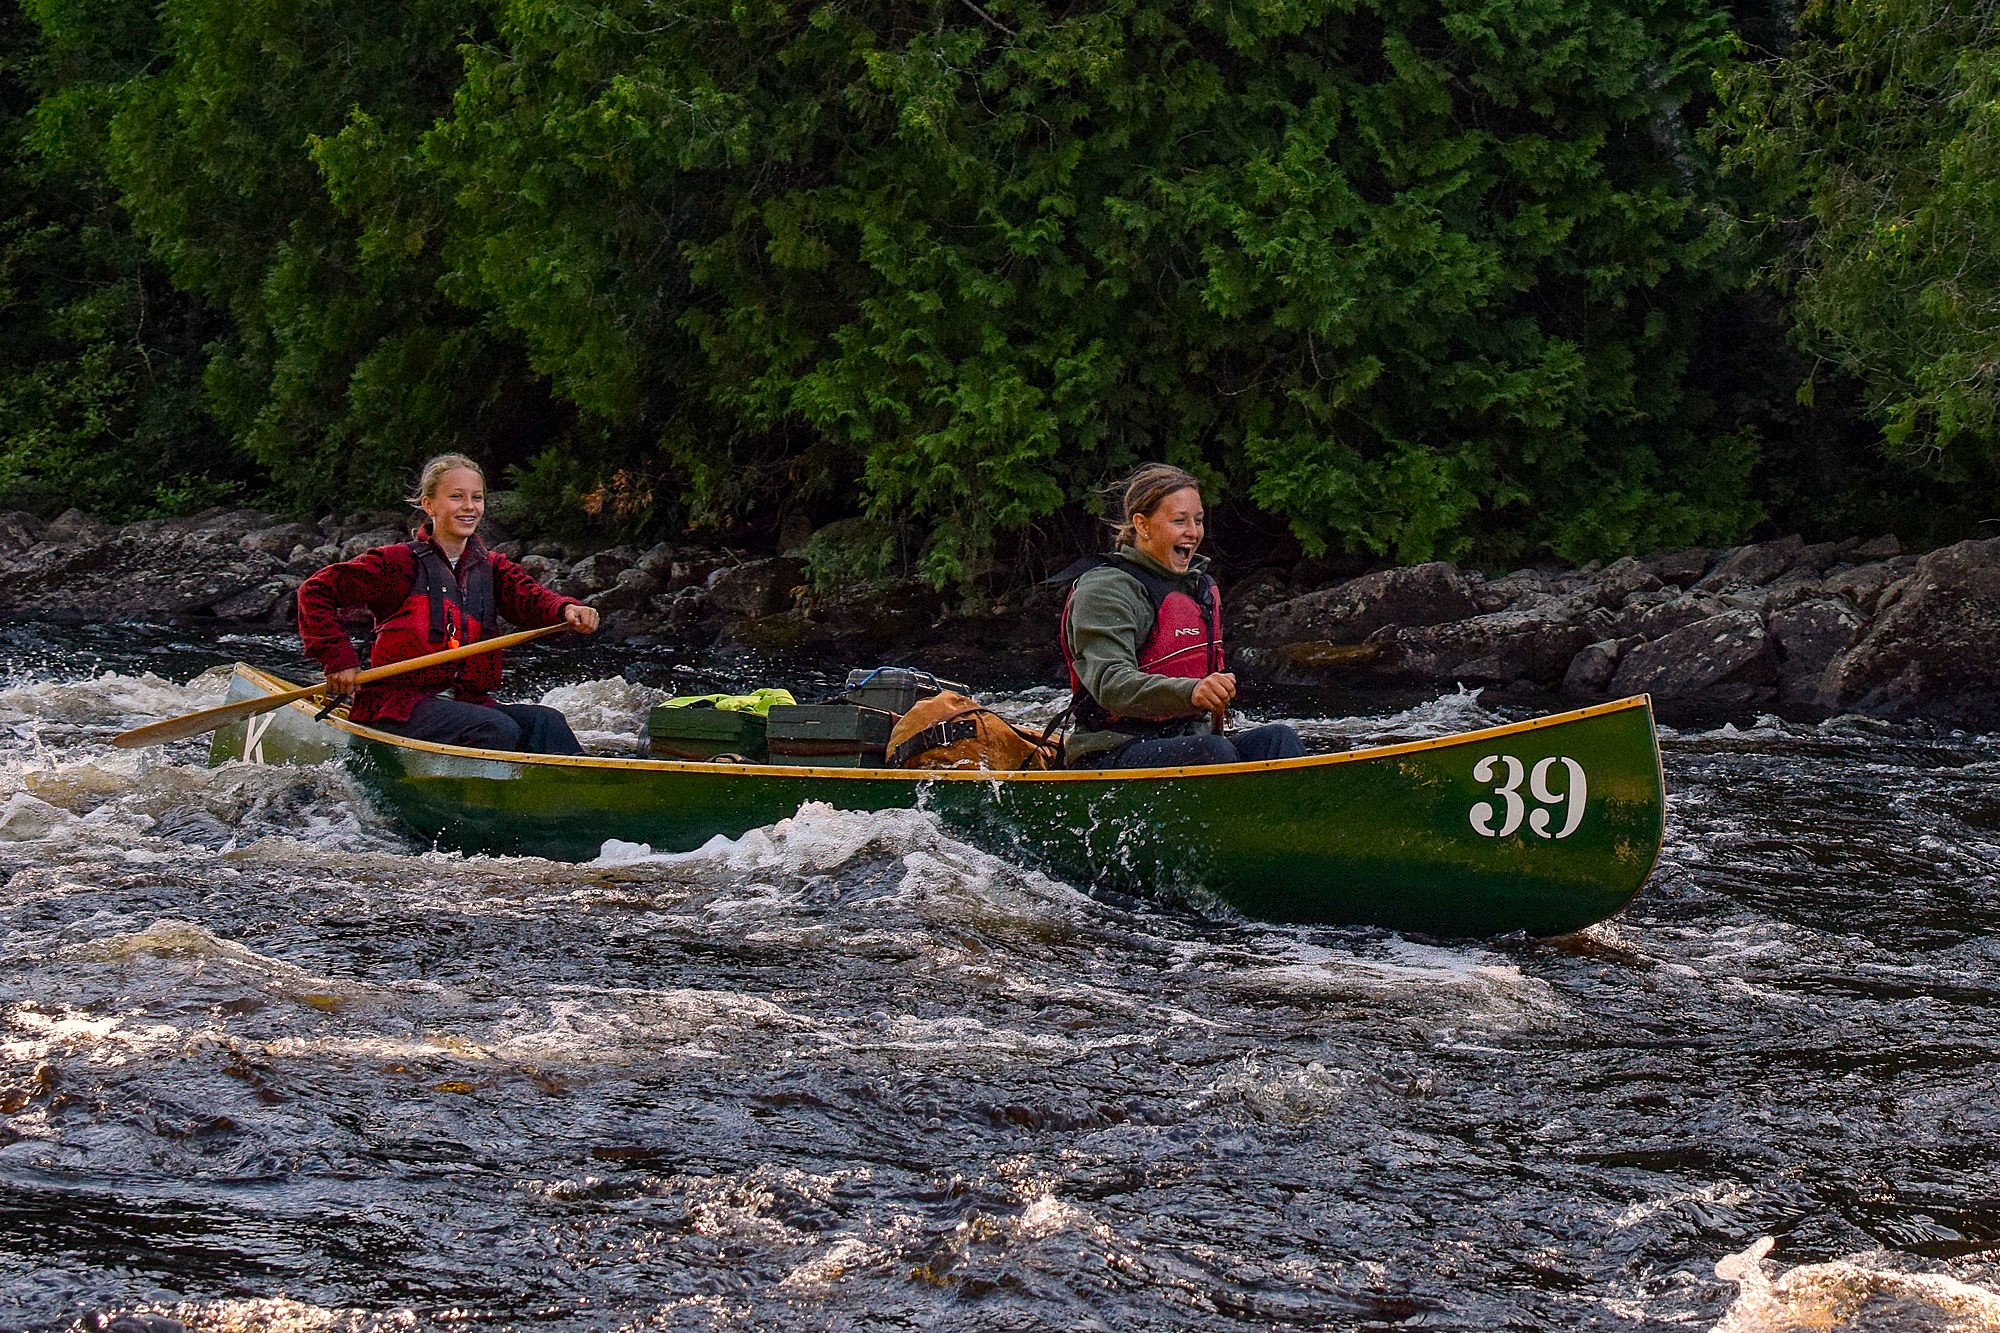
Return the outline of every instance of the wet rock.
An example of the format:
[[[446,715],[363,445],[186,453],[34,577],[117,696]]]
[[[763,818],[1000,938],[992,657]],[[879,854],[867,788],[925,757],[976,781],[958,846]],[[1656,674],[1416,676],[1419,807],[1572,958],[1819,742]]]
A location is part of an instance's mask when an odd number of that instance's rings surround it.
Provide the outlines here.
[[[1847,559],[1858,562],[1886,560],[1903,555],[1904,551],[1900,540],[1892,535],[1885,535],[1857,545],[1846,553]]]
[[[1476,583],[1471,592],[1480,614],[1511,609],[1524,609],[1544,604],[1574,590],[1575,580],[1558,570],[1522,569]]]
[[[2000,538],[1962,543],[1921,557],[1893,602],[1885,588],[1881,610],[1862,636],[1827,669],[1822,697],[1832,707],[1890,717],[1926,715],[1963,725],[1985,727],[2000,725]]]
[[[236,542],[255,533],[277,526],[280,521],[275,516],[258,511],[213,507],[172,524],[183,532],[202,534],[223,542]],[[162,526],[168,526],[168,520],[159,520]]]
[[[1685,550],[1661,554],[1644,559],[1640,563],[1647,572],[1660,579],[1663,585],[1685,588],[1700,580],[1716,560],[1718,552],[1710,548],[1692,548]]]
[[[1322,641],[1282,644],[1269,650],[1247,649],[1236,657],[1239,668],[1245,662],[1270,668],[1264,673],[1280,680],[1311,682],[1339,676],[1361,667],[1371,667],[1383,661],[1388,651],[1386,642],[1374,641],[1357,644],[1335,644]]]
[[[1683,699],[1701,695],[1716,703],[1741,703],[1774,696],[1778,675],[1776,658],[1760,614],[1750,610],[1734,610],[1678,628],[1662,637],[1630,648],[1623,656],[1610,683],[1610,693],[1620,696],[1647,693],[1662,699]]]
[[[72,507],[50,522],[44,532],[43,539],[50,542],[69,543],[92,541],[100,537],[104,531],[103,526],[79,509]]]
[[[613,586],[619,577],[630,565],[630,560],[616,550],[597,553],[575,564],[568,573],[563,590],[567,595],[587,598]]]
[[[303,577],[339,560],[339,548],[329,544],[308,548],[303,545],[294,548],[287,561],[286,571]]]
[[[717,569],[708,579],[706,585],[707,600],[713,609],[725,615],[755,618],[787,610],[793,603],[793,590],[804,582],[804,565],[800,560],[790,557],[772,557]]]
[[[207,615],[213,604],[259,586],[283,568],[275,557],[239,549],[233,540],[219,541],[207,534],[169,529],[148,534],[127,529],[95,543],[45,542],[26,552],[0,562],[0,610],[29,609],[116,618],[138,614]]]
[[[550,584],[564,574],[564,567],[555,560],[541,554],[529,553],[520,556],[516,561],[530,577],[543,584]]]
[[[1770,583],[1791,568],[1804,552],[1804,541],[1796,536],[1788,536],[1773,541],[1738,548],[1724,555],[1695,585],[1698,591],[1717,591],[1761,587]]]
[[[1899,588],[1916,568],[1918,557],[1904,556],[1865,564],[1837,567],[1820,582],[1825,595],[1841,597],[1866,614],[1873,614],[1880,610],[1885,593],[1892,588]]]
[[[1779,666],[1779,698],[1781,702],[1814,707],[1823,707],[1822,680],[1830,664],[1853,644],[1865,621],[1857,609],[1843,599],[1822,597],[1797,603],[1769,616],[1768,630]]]
[[[1376,631],[1389,626],[1429,626],[1470,617],[1479,613],[1467,576],[1450,564],[1435,562],[1416,566],[1385,570],[1354,578],[1332,589],[1281,601],[1255,619],[1251,639],[1264,644],[1302,640],[1336,643],[1360,643]]]
[[[354,513],[338,520],[331,521],[322,529],[338,544],[345,544],[348,540],[357,536],[387,531],[396,534],[391,540],[406,540],[420,522],[424,521],[423,515],[413,509],[380,509]]]
[[[280,574],[255,585],[213,600],[201,609],[203,613],[222,619],[248,621],[292,621],[296,614],[295,601],[297,588],[301,580],[293,576]]]
[[[1614,614],[1611,624],[1612,637],[1657,640],[1674,631],[1735,609],[1710,594],[1688,593],[1663,589],[1655,592],[1636,593]]]
[[[410,533],[399,527],[380,527],[362,531],[346,538],[339,545],[338,560],[351,560],[372,549],[409,540]]]
[[[1587,603],[1606,608],[1618,608],[1636,595],[1661,591],[1665,582],[1636,558],[1627,557],[1616,561],[1589,577],[1577,594]]]
[[[602,613],[629,612],[650,608],[655,594],[659,591],[658,581],[651,572],[636,567],[622,571],[610,586],[591,598],[591,604]]]
[[[673,547],[661,542],[644,552],[633,562],[633,567],[652,575],[659,584],[664,585],[671,580],[675,557]]]
[[[1574,656],[1596,638],[1600,627],[1524,612],[1506,611],[1471,617],[1444,624],[1384,630],[1380,641],[1386,650],[1377,671],[1405,678],[1472,683],[1510,684],[1521,680],[1548,687],[1562,680]]]
[[[738,563],[722,553],[705,551],[683,551],[675,555],[667,585],[670,591],[677,592],[690,588],[706,588],[709,579],[718,571],[727,566]]]
[[[285,558],[297,547],[304,546],[310,549],[320,543],[317,529],[301,523],[275,523],[255,528],[239,538],[238,543],[243,549]]]
[[[11,553],[24,552],[45,539],[47,525],[34,515],[20,511],[0,513],[0,552]]]
[[[1289,582],[1282,572],[1268,568],[1254,571],[1241,581],[1228,587],[1225,604],[1225,617],[1238,624],[1253,623],[1266,610],[1289,598],[1291,594]]]
[[[1588,644],[1573,657],[1560,684],[1560,692],[1565,698],[1582,699],[1605,697],[1610,693],[1611,683],[1621,660],[1630,649],[1645,641],[1634,636],[1625,638],[1605,639]]]

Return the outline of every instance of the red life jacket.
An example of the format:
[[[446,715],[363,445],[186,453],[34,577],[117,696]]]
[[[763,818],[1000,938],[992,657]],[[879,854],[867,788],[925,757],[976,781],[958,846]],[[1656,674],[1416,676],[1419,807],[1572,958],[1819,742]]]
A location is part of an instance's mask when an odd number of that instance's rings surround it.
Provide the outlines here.
[[[377,621],[369,665],[379,666],[475,642],[486,636],[497,617],[491,559],[483,546],[472,540],[463,550],[457,574],[437,545],[421,536],[407,544],[417,568],[408,596],[394,613]],[[500,685],[501,673],[500,653],[488,653],[398,676],[382,685],[431,695],[448,690],[467,702],[482,702]]]
[[[1055,577],[1072,585],[1061,619],[1061,645],[1072,693],[1072,707],[1078,723],[1088,730],[1113,730],[1135,735],[1170,734],[1183,730],[1185,722],[1205,715],[1194,709],[1170,718],[1139,719],[1111,714],[1082,686],[1068,634],[1070,604],[1074,596],[1074,581],[1093,567],[1110,566],[1136,579],[1145,591],[1154,611],[1154,625],[1137,655],[1137,669],[1150,674],[1195,680],[1225,669],[1219,591],[1213,579],[1203,572],[1190,578],[1164,576],[1115,554],[1086,557]]]

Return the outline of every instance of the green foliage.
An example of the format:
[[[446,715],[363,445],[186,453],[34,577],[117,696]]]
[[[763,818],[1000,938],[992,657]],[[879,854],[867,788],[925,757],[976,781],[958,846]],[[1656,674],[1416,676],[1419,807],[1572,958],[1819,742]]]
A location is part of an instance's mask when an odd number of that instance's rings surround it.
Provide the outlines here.
[[[48,41],[19,6],[0,8],[0,506],[52,513],[74,505],[117,519],[184,512],[255,491],[255,480],[206,415],[201,384],[202,345],[214,329],[197,306],[168,287],[104,181],[99,154],[104,121],[101,104],[84,91],[100,80],[118,79],[149,57],[154,45],[143,8],[111,17],[63,42]]]
[[[320,0],[169,0],[159,6],[158,59],[119,81],[67,89],[108,109],[104,162],[124,204],[177,285],[225,315],[225,331],[209,350],[204,384],[225,432],[269,471],[283,499],[298,508],[360,508],[393,503],[423,457],[446,448],[474,453],[498,468],[520,454],[512,419],[542,399],[511,348],[440,291],[434,231],[447,200],[414,162],[415,143],[448,105],[461,63],[455,45],[480,17],[478,5],[438,0],[391,6],[357,6]],[[99,9],[49,2],[44,24],[65,37]]]
[[[853,518],[834,522],[812,533],[799,552],[805,565],[807,583],[816,591],[881,585],[903,570],[907,532],[895,524],[868,518]]]
[[[1727,114],[1715,137],[1726,158],[1766,189],[1765,221],[1780,233],[1775,276],[1792,291],[1799,340],[1809,351],[1865,382],[1868,409],[1893,448],[1937,466],[1988,472],[2000,457],[2000,256],[1992,242],[2000,227],[2000,52],[1991,0],[1813,0],[1802,15],[1796,42],[1786,54],[1733,68],[1719,84]],[[1945,450],[1978,455],[1946,464],[1935,456]]]
[[[424,0],[370,7],[325,0],[31,0],[50,49],[125,53],[65,63],[40,89],[35,121],[75,165],[141,286],[77,335],[96,348],[32,393],[12,376],[0,412],[149,440],[103,405],[159,401],[182,427],[202,394],[220,422],[207,447],[245,450],[293,506],[363,507],[392,501],[422,455],[456,447],[517,478],[526,527],[620,536],[684,522],[722,532],[855,516],[922,542],[905,556],[937,583],[977,581],[1008,543],[1079,507],[1106,477],[1147,457],[1178,461],[1287,525],[1305,550],[1498,561],[1733,539],[1755,522],[1759,436],[1713,415],[1689,368],[1707,314],[1741,268],[1687,122],[1729,46],[1716,0],[1300,0],[1287,4],[905,0],[867,6],[797,0],[610,0],[585,10],[547,0]],[[179,302],[184,330],[164,397],[117,355],[141,295]],[[27,455],[80,485],[88,449],[33,435]],[[890,557],[872,536],[813,555],[827,570]],[[47,326],[64,304],[43,291],[22,301]]]
[[[1722,228],[1702,208],[1682,113],[1724,53],[1723,22],[1705,0],[1457,0],[1443,9],[1406,0],[1221,8],[1119,0],[1057,10],[1024,0],[978,8],[953,0],[868,6],[688,3],[667,24],[637,0],[588,11],[520,0],[497,9],[493,38],[470,51],[450,118],[424,140],[424,155],[456,190],[443,244],[449,289],[512,327],[560,395],[612,421],[653,424],[702,506],[767,465],[772,442],[817,441],[821,452],[790,482],[836,489],[857,477],[869,514],[928,526],[922,568],[940,582],[977,575],[995,540],[1073,502],[1107,473],[1147,456],[1212,465],[1292,526],[1309,550],[1334,544],[1404,557],[1549,549],[1596,555],[1685,533],[1733,536],[1752,516],[1736,465],[1701,485],[1703,405],[1682,383],[1702,304],[1729,282]]]

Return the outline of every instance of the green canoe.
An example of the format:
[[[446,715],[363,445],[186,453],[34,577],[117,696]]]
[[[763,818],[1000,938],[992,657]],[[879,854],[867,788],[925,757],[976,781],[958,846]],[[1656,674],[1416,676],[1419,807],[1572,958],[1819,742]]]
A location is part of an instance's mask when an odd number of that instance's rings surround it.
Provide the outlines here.
[[[1297,759],[1196,768],[1036,773],[931,772],[511,754],[416,742],[331,717],[316,721],[311,703],[296,703],[216,732],[211,761],[312,764],[340,757],[416,833],[449,849],[589,860],[612,838],[677,852],[774,823],[811,801],[856,811],[919,807],[933,812],[958,837],[1081,886],[1131,893],[1218,898],[1251,917],[1274,921],[1371,925],[1454,936],[1567,934],[1618,913],[1650,875],[1663,839],[1663,784],[1650,700],[1642,696],[1533,720],[1431,740]],[[288,682],[239,664],[230,688],[231,701],[290,689]]]

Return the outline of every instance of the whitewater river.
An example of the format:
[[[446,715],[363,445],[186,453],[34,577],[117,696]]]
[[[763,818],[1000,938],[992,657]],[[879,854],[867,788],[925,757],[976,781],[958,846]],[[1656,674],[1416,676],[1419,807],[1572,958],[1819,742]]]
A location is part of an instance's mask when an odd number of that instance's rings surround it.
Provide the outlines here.
[[[1664,732],[1670,832],[1660,871],[1623,917],[1566,941],[1464,941],[1254,923],[1174,905],[1104,900],[959,844],[925,814],[847,815],[822,808],[684,856],[617,846],[591,865],[444,855],[412,842],[339,769],[208,768],[203,744],[127,753],[105,743],[121,728],[221,701],[219,661],[239,656],[299,675],[294,648],[279,635],[211,642],[127,627],[11,627],[0,644],[0,1329],[717,1329],[2000,1329],[2000,806],[1994,738],[1847,718],[1813,726],[1765,719]],[[629,751],[648,705],[669,690],[764,683],[658,653],[618,658],[585,644],[524,661],[516,682],[569,710],[593,747]],[[1293,718],[1317,746],[1434,736],[1526,715],[1462,693],[1361,705],[1292,696],[1254,715]],[[1031,713],[1053,694],[990,691]]]

